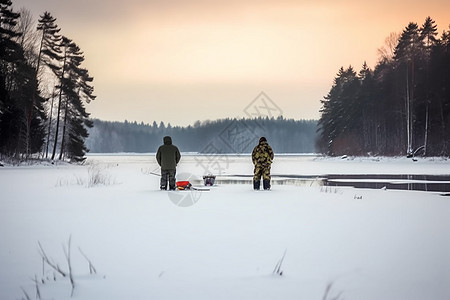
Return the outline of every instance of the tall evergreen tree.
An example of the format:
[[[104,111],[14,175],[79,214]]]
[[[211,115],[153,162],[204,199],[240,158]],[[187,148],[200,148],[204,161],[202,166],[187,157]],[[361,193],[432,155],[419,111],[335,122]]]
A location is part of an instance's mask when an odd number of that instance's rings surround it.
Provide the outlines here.
[[[53,148],[52,159],[55,158],[59,136],[60,123],[62,120],[62,130],[60,152],[59,159],[62,159],[64,152],[68,153],[69,158],[79,161],[84,159],[84,155],[87,150],[84,144],[84,140],[87,136],[87,131],[84,126],[91,127],[93,123],[88,120],[89,115],[84,108],[83,101],[88,103],[96,98],[93,94],[93,88],[90,84],[93,79],[89,74],[87,70],[82,68],[81,65],[84,60],[83,54],[79,47],[71,40],[63,36],[62,39],[63,65],[61,70],[56,70],[56,74],[60,77],[58,108],[54,147]],[[67,138],[69,140],[67,150],[66,148]]]
[[[429,66],[430,81],[429,79],[430,89],[430,141],[427,147],[428,151],[435,155],[450,155],[450,129],[450,77],[448,76],[450,68],[450,25],[448,29],[444,31],[440,39],[432,49]]]
[[[356,144],[355,140],[354,131],[356,130],[359,111],[358,105],[356,105],[357,95],[359,91],[359,82],[356,73],[351,66],[347,70],[341,67],[336,77],[335,77],[333,86],[328,94],[321,102],[323,106],[320,111],[322,114],[318,123],[319,133],[322,143],[318,146],[329,155],[335,155],[347,152],[351,144]]]
[[[359,114],[354,115],[358,119],[358,123],[355,132],[359,133],[359,142],[364,153],[374,152],[378,152],[377,149],[376,137],[377,127],[380,121],[377,112],[376,93],[375,89],[376,87],[372,71],[368,66],[366,62],[364,62],[363,66],[358,75],[358,78],[360,82],[360,89],[356,103],[357,103]]]
[[[437,25],[436,25],[434,20],[431,19],[431,17],[427,17],[424,23],[420,29],[420,37],[423,42],[426,58],[428,61],[430,58],[431,52],[433,47],[438,43],[437,35],[438,35],[437,29]]]
[[[423,145],[425,156],[427,152],[428,137],[430,120],[429,113],[431,101],[430,88],[430,66],[431,52],[433,48],[437,43],[437,26],[434,21],[428,16],[425,21],[420,30],[420,36],[423,43],[424,48],[425,72],[424,87],[422,90],[422,107],[424,107],[425,115],[423,122],[424,122],[424,140]],[[419,111],[423,111],[423,110],[419,108]]]
[[[399,64],[399,68],[404,70],[405,78],[405,106],[407,130],[407,147],[406,151],[408,155],[412,155],[413,151],[414,142],[415,104],[415,82],[417,66],[423,54],[423,45],[417,23],[411,22],[404,30],[400,38],[395,51],[395,59]]]
[[[19,157],[20,154],[28,154],[31,149],[35,152],[40,150],[41,144],[41,121],[46,118],[39,114],[32,119],[27,118],[30,109],[32,94],[37,92],[33,83],[37,80],[31,66],[24,56],[24,51],[18,41],[21,35],[17,26],[20,14],[13,12],[11,7],[12,3],[8,0],[1,0],[0,5],[0,97],[0,144],[1,152],[8,155]],[[36,108],[41,112],[43,99],[39,97],[39,101]],[[35,133],[35,137],[34,141],[30,141],[30,133],[32,129]],[[27,125],[34,124],[33,128]]]
[[[20,52],[21,52],[20,46],[13,40],[21,35],[14,30],[20,15],[13,12],[11,7],[12,3],[10,0],[0,0],[0,72],[0,118],[7,111],[10,104],[10,97],[8,91],[9,82],[8,77],[11,71],[11,63],[18,60],[21,56]]]
[[[45,66],[51,70],[54,74],[58,74],[61,68],[62,55],[60,47],[62,40],[60,33],[60,28],[56,24],[56,19],[49,12],[45,12],[40,18],[38,22],[37,31],[41,33],[40,37],[39,48],[36,64],[36,72],[37,76],[41,71],[43,66]],[[47,137],[45,155],[47,158],[49,151],[50,135],[53,117],[52,113],[53,111],[53,97],[52,99],[48,123]]]
[[[0,0],[0,17],[1,15],[0,24],[0,56],[4,62],[5,61],[10,62],[19,59],[21,54],[19,50],[19,45],[13,40],[21,35],[21,33],[16,31],[16,27],[20,14],[13,11],[12,8],[12,4],[11,0]]]
[[[59,91],[58,101],[57,106],[56,125],[52,155],[51,159],[54,160],[56,154],[59,135],[60,121],[61,111],[63,103],[63,98],[64,84],[67,82],[65,78],[66,76],[67,65],[69,64],[70,55],[70,51],[68,50],[71,46],[72,41],[62,36],[61,49],[62,47],[62,55],[63,61],[61,70],[58,68],[52,69],[58,78],[60,83],[57,87]]]

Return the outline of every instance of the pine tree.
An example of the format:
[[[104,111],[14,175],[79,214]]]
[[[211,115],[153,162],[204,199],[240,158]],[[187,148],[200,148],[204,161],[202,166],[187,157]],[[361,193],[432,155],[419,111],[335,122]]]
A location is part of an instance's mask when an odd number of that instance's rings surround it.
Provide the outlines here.
[[[67,140],[67,147],[66,151],[68,158],[77,161],[81,161],[85,159],[85,155],[88,150],[84,142],[88,136],[88,132],[86,128],[90,128],[93,126],[93,122],[89,118],[89,113],[87,113],[83,103],[89,103],[97,97],[93,95],[93,88],[90,84],[93,80],[86,69],[79,68],[79,66],[74,66],[74,74],[71,78],[77,78],[73,83],[72,87],[73,87],[71,95],[67,100],[65,111],[64,128],[67,126],[69,134]],[[66,139],[66,128],[63,131],[63,143]],[[61,150],[60,158],[61,160],[64,148],[62,145]],[[69,83],[66,87],[72,86]]]
[[[430,88],[430,77],[429,68],[432,48],[438,43],[436,38],[437,34],[437,26],[433,20],[428,16],[425,21],[420,30],[420,36],[423,43],[424,48],[425,70],[425,84],[424,88],[423,105],[425,106],[424,135],[424,141],[423,146],[425,155],[427,154],[427,150],[429,127],[429,108],[431,103]]]
[[[5,115],[8,111],[11,104],[11,101],[7,87],[7,77],[9,72],[8,63],[14,60],[10,58],[11,54],[16,48],[12,41],[13,37],[17,37],[17,34],[9,29],[15,25],[15,21],[18,17],[18,15],[7,18],[13,13],[10,11],[11,1],[5,0],[0,0],[0,138],[0,147],[5,147],[8,133],[6,129]]]
[[[450,155],[450,135],[449,131],[450,125],[450,77],[448,76],[450,68],[450,25],[448,29],[444,31],[440,39],[432,49],[430,59],[429,67],[430,81],[429,79],[430,89],[430,132],[429,141],[427,144],[428,155]]]
[[[429,60],[430,58],[432,48],[436,45],[438,41],[437,36],[438,35],[437,30],[437,25],[436,25],[434,20],[431,19],[431,17],[427,17],[424,23],[420,29],[420,37],[423,42],[426,56],[426,59]]]
[[[376,99],[375,82],[372,71],[368,66],[365,61],[358,75],[358,78],[360,82],[360,89],[357,101],[359,113],[355,117],[359,118],[359,123],[355,129],[355,132],[358,132],[360,136],[360,142],[364,153],[376,152],[377,144],[375,139],[376,137],[377,126],[379,121],[377,111]]]
[[[63,62],[62,69],[55,72],[60,79],[58,104],[56,129],[52,156],[52,160],[55,158],[59,136],[60,123],[62,120],[62,130],[60,152],[59,159],[62,159],[65,151],[69,158],[78,161],[82,161],[87,150],[85,146],[84,141],[88,134],[84,126],[91,127],[93,123],[88,120],[89,115],[84,108],[83,101],[88,103],[96,98],[93,94],[93,88],[90,84],[93,80],[86,69],[81,68],[81,65],[84,60],[83,54],[79,47],[71,40],[63,36],[61,45],[63,56]]]
[[[20,58],[21,54],[20,48],[18,44],[13,40],[18,37],[22,34],[16,31],[16,27],[20,14],[13,12],[12,7],[12,2],[9,0],[0,0],[0,56],[2,59],[2,61],[12,62]]]
[[[319,147],[329,155],[335,155],[348,153],[357,144],[355,136],[355,130],[357,127],[358,113],[357,96],[359,92],[359,82],[355,72],[351,66],[347,70],[341,67],[336,77],[335,77],[333,86],[328,94],[321,102],[323,106],[320,111],[322,114],[318,123],[320,140]]]
[[[21,36],[17,26],[19,20],[20,14],[13,12],[11,7],[12,3],[8,0],[0,0],[0,93],[1,97],[0,102],[0,122],[1,152],[11,156],[18,158],[20,154],[29,154],[31,149],[34,152],[39,151],[41,146],[42,131],[41,122],[46,118],[40,114],[43,110],[42,103],[45,100],[38,96],[38,103],[36,103],[36,109],[40,112],[33,118],[28,118],[31,107],[31,102],[32,94],[38,93],[34,84],[37,80],[35,75],[31,66],[25,57],[23,48],[18,42]],[[32,130],[35,135],[33,141],[30,140],[30,134]]]
[[[414,114],[415,99],[414,95],[415,89],[415,76],[417,65],[419,62],[423,53],[423,44],[419,33],[419,29],[417,23],[410,22],[408,26],[404,30],[399,40],[399,42],[395,50],[395,59],[400,65],[400,69],[404,69],[405,79],[405,104],[407,131],[407,149],[406,151],[407,155],[413,155],[415,112]]]
[[[11,63],[19,59],[21,50],[19,45],[13,40],[21,35],[14,30],[20,15],[13,12],[11,7],[12,3],[10,0],[0,0],[0,74],[0,122],[4,115],[8,110],[8,108],[11,104],[10,96],[8,91],[10,84],[8,77],[11,72]]]
[[[36,63],[36,74],[38,75],[41,71],[42,67],[45,66],[51,70],[54,74],[58,74],[61,68],[62,55],[60,47],[62,40],[60,33],[60,28],[56,24],[56,19],[49,12],[45,12],[40,18],[38,22],[37,31],[41,32],[38,55]],[[45,156],[47,158],[49,151],[50,135],[53,117],[52,113],[53,111],[53,97],[52,99],[49,116]]]

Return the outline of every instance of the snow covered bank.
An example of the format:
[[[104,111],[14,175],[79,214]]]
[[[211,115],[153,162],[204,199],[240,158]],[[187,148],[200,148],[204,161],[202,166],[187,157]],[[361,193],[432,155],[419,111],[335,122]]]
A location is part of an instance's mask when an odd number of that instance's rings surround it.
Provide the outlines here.
[[[70,299],[71,287],[69,280],[58,275],[47,265],[43,266],[38,244],[42,245],[48,255],[65,270],[69,270],[62,246],[68,248],[67,240],[72,236],[71,257],[75,286],[74,299],[323,299],[328,284],[333,283],[327,299],[341,294],[341,299],[449,299],[450,292],[450,200],[435,193],[344,188],[323,189],[319,187],[275,186],[271,192],[254,192],[248,185],[220,185],[200,194],[188,192],[171,192],[173,196],[191,197],[196,200],[190,207],[175,206],[169,192],[158,191],[158,177],[148,173],[158,169],[153,157],[97,157],[87,160],[95,163],[107,182],[88,189],[89,166],[60,165],[56,166],[5,167],[0,170],[0,185],[2,192],[0,203],[0,299],[6,299],[35,298],[36,286],[32,279],[37,278],[39,291],[43,299]],[[277,157],[273,167],[273,173],[303,174],[377,172],[448,174],[449,161],[384,160],[374,161],[300,158],[302,157]],[[222,157],[219,164],[224,174],[250,174],[252,169],[247,157]],[[185,156],[180,163],[178,173],[202,176],[210,160],[201,160],[196,156]],[[283,277],[272,273],[285,250],[286,256],[281,267]],[[77,247],[87,255],[98,273],[90,275],[89,264]]]

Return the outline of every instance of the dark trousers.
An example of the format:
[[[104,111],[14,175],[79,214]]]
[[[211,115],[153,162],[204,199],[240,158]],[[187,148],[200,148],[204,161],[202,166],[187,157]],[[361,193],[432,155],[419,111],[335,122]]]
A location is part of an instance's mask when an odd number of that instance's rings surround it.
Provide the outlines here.
[[[176,170],[161,170],[161,177],[160,184],[160,188],[166,191],[168,186],[170,190],[175,190],[176,178],[175,180]]]

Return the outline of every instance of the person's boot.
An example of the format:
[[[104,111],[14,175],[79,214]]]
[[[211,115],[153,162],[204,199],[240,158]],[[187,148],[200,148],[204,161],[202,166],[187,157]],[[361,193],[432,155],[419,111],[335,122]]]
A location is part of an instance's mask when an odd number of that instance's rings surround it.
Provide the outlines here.
[[[260,188],[260,181],[259,180],[257,181],[254,180],[253,183],[254,190],[259,190]]]
[[[270,190],[270,180],[263,180],[263,186],[264,190]]]

